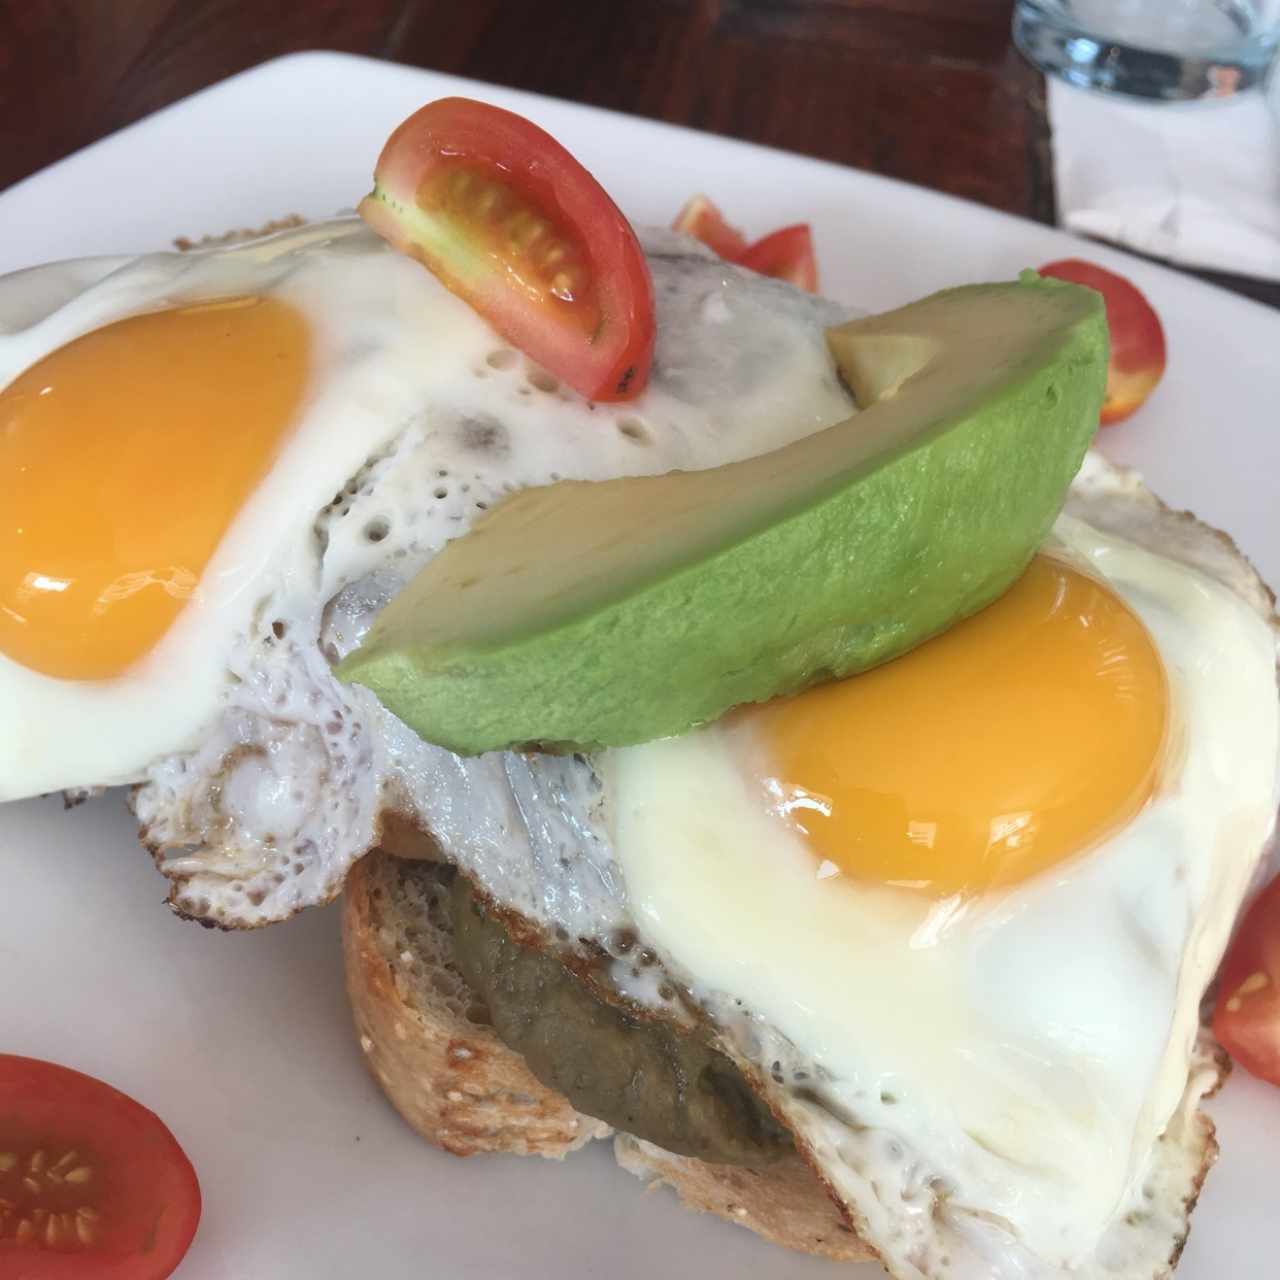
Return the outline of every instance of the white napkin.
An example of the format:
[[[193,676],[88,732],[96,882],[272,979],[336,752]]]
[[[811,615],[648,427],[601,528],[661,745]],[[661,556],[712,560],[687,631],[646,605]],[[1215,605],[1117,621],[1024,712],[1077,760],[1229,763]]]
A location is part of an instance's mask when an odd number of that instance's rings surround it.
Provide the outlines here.
[[[1070,230],[1103,238],[1173,262],[1280,280],[1280,127],[1261,93],[1249,92],[1219,103],[1147,104],[1072,87],[1051,77],[1047,87],[1060,222]],[[1272,88],[1280,93],[1279,75]]]

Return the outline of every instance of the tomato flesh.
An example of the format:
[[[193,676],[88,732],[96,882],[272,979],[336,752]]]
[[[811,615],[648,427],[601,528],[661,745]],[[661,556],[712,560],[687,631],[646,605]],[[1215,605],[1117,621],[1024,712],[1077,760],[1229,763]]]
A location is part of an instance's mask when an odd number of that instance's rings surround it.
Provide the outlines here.
[[[1214,1033],[1228,1053],[1251,1073],[1271,1083],[1280,1085],[1280,877],[1263,891],[1248,910],[1222,966],[1218,996],[1212,1023]]]
[[[25,1057],[0,1054],[0,1275],[9,1280],[161,1280],[171,1274],[187,1251],[199,1221],[202,1198],[193,1168],[172,1134],[157,1116],[111,1086],[67,1068]]]
[[[1106,391],[1100,419],[1102,425],[1111,425],[1127,418],[1145,401],[1163,376],[1166,364],[1166,341],[1159,318],[1146,297],[1127,279],[1096,264],[1077,259],[1066,259],[1047,264],[1039,269],[1039,273],[1090,287],[1103,294],[1111,341]]]
[[[450,289],[472,305],[504,338],[589,400],[619,400],[637,396],[648,380],[655,334],[652,283],[646,260],[630,225],[589,172],[548,134],[520,116],[480,102],[451,97],[427,104],[393,131],[378,161],[373,192],[360,203],[359,215],[397,249],[421,261]]]
[[[740,265],[765,275],[784,280],[798,288],[815,293],[818,287],[816,260],[809,224],[795,224],[780,229],[760,239],[746,249],[738,259]]]
[[[672,229],[691,236],[701,241],[720,257],[730,261],[737,261],[748,246],[745,236],[727,222],[717,207],[704,195],[699,194],[691,198],[682,209],[672,224]]]

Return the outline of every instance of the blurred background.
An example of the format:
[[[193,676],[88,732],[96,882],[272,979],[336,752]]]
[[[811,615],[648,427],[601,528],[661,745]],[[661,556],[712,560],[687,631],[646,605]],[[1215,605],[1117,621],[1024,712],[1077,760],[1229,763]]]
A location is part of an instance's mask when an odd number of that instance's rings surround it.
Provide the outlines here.
[[[0,189],[158,108],[271,57],[310,48],[334,49],[423,66],[760,142],[866,169],[1041,221],[1060,221],[1198,268],[1207,278],[1280,306],[1280,242],[1267,218],[1280,216],[1280,172],[1273,124],[1255,89],[1248,121],[1214,123],[1232,139],[1249,134],[1248,154],[1236,167],[1250,179],[1248,234],[1263,237],[1248,254],[1212,255],[1180,242],[1182,210],[1171,209],[1172,195],[1195,184],[1145,136],[1142,117],[1124,133],[1129,147],[1110,168],[1113,180],[1133,172],[1132,148],[1159,170],[1146,176],[1160,189],[1123,198],[1117,215],[1106,178],[1080,166],[1108,148],[1111,128],[1074,103],[1098,94],[1056,83],[1053,89],[1013,43],[1013,0],[451,0],[309,0],[307,4],[235,0],[4,0],[0,5]],[[1175,117],[1235,110],[1235,104],[1195,103],[1136,108]],[[1131,0],[1097,0],[1075,6],[1093,20],[1135,8]],[[1234,241],[1236,229],[1209,220],[1184,240]],[[1194,137],[1169,146],[1184,158],[1223,149],[1216,141]],[[1220,174],[1206,172],[1193,180],[1215,190],[1222,207],[1239,205]],[[1249,0],[1204,0],[1210,9],[1249,8]],[[1071,154],[1054,156],[1055,131],[1072,142]],[[1115,60],[1106,46],[1093,59],[1103,69]]]

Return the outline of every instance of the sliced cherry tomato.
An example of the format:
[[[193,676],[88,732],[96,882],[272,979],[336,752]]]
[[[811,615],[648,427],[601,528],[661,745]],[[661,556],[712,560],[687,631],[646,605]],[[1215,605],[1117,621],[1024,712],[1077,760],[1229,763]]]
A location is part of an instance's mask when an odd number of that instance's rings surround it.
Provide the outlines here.
[[[742,233],[728,223],[719,210],[706,196],[698,194],[687,202],[673,223],[673,229],[699,239],[721,257],[764,275],[782,279],[802,289],[816,293],[818,285],[816,263],[810,227],[806,223],[784,227],[749,245]]]
[[[648,379],[654,341],[653,287],[646,259],[628,222],[588,171],[546,132],[516,114],[477,101],[449,97],[426,105],[394,130],[377,161],[374,190],[358,207],[364,220],[397,249],[420,260],[452,290],[474,307],[504,338],[582,395],[594,400],[622,400],[639,394]]]
[[[1213,1031],[1227,1052],[1251,1073],[1280,1086],[1280,877],[1266,888],[1248,910],[1221,969],[1219,992],[1212,1023]]]
[[[737,261],[748,246],[745,236],[725,220],[720,211],[705,195],[698,194],[688,201],[678,215],[672,225],[673,230],[687,234],[701,241],[720,257],[730,261]]]
[[[1102,425],[1110,425],[1126,419],[1144,402],[1163,376],[1166,362],[1165,336],[1159,318],[1144,295],[1126,278],[1092,263],[1075,258],[1050,263],[1040,268],[1040,273],[1090,287],[1103,294],[1111,340],[1110,359],[1105,397],[1100,419]]]
[[[156,1115],[111,1086],[63,1066],[24,1057],[0,1055],[0,1275],[7,1280],[161,1280],[171,1274],[187,1251],[200,1218],[201,1196],[193,1168],[172,1134]]]
[[[818,286],[816,262],[809,224],[795,224],[773,232],[748,247],[737,260],[740,265],[765,275],[782,279],[801,289],[816,293]]]

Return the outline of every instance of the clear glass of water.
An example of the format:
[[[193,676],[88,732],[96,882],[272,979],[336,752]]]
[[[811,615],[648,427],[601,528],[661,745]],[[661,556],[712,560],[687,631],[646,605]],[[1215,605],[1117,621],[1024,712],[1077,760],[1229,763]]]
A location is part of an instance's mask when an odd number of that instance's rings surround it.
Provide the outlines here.
[[[1023,53],[1044,72],[1056,74],[1073,84],[1151,99],[1171,101],[1223,98],[1261,84],[1280,44],[1280,0],[1016,0],[1013,22],[1014,40]]]

